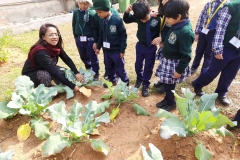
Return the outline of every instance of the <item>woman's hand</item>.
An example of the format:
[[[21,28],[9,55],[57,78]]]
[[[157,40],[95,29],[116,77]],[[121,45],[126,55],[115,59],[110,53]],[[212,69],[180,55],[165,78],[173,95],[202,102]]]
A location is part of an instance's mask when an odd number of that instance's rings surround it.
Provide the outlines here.
[[[152,42],[152,45],[159,45],[161,43],[162,39],[161,37],[159,37],[155,38]]]
[[[75,86],[74,89],[75,92],[79,91],[79,87],[77,86]]]
[[[181,76],[182,75],[176,72],[174,72],[173,78],[180,78]]]
[[[86,82],[85,81],[84,76],[79,73],[78,72],[75,76],[78,82],[79,81],[82,83]]]

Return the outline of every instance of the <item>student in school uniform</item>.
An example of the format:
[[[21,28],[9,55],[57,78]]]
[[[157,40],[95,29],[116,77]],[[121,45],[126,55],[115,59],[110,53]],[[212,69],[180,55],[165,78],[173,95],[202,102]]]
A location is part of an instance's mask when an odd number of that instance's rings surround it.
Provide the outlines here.
[[[217,87],[215,90],[215,93],[218,93],[218,101],[222,104],[226,106],[230,105],[230,101],[227,99],[226,94],[233,80],[237,74],[239,70],[240,64],[240,9],[239,11],[240,5],[240,0],[231,0],[219,11],[219,15],[216,23],[216,32],[214,36],[212,47],[213,52],[214,56],[212,58],[209,68],[204,72],[195,80],[192,83],[195,93],[199,96],[204,94],[202,88],[210,83],[220,74],[220,76]]]
[[[197,44],[195,57],[191,67],[191,74],[194,74],[199,66],[202,58],[204,57],[203,66],[202,64],[201,72],[204,72],[209,66],[211,60],[212,54],[212,43],[215,32],[216,24],[217,16],[218,18],[218,13],[227,1],[228,0],[212,0],[209,2],[207,2],[200,14],[196,27],[195,32],[195,41],[198,42]]]
[[[160,58],[160,64],[158,68],[157,76],[160,78],[160,82],[164,83],[164,89],[166,93],[164,99],[156,104],[157,107],[163,109],[167,111],[171,111],[176,109],[176,103],[174,95],[172,90],[175,90],[176,83],[180,83],[184,81],[186,77],[190,75],[190,70],[189,63],[191,59],[191,51],[192,45],[194,41],[194,35],[191,24],[189,18],[189,3],[185,0],[170,0],[165,4],[163,12],[166,18],[166,22],[171,25],[171,27],[165,39],[162,54]]]
[[[142,90],[142,96],[145,97],[149,96],[149,91],[148,91],[155,61],[155,56],[157,48],[156,44],[157,46],[161,41],[161,37],[159,37],[160,29],[161,18],[160,17],[156,17],[156,18],[150,16],[151,11],[150,6],[147,0],[138,0],[132,5],[130,5],[124,14],[123,19],[125,23],[129,23],[136,22],[138,25],[137,35],[138,41],[136,45],[136,52],[135,71],[137,75],[137,79],[136,82],[135,87],[138,88],[142,85],[143,85]],[[132,9],[134,14],[129,13]]]
[[[117,74],[122,81],[128,84],[129,84],[129,79],[126,72],[124,67],[125,63],[124,58],[125,50],[127,45],[126,40],[127,42],[127,35],[125,27],[121,18],[117,15],[111,13],[110,8],[110,4],[109,0],[94,0],[93,6],[92,9],[96,9],[95,10],[100,18],[99,25],[99,32],[98,43],[96,51],[96,54],[99,54],[99,50],[102,48],[105,55],[105,63],[107,70],[108,80],[114,84],[112,85],[116,85],[116,80],[117,80],[115,75]],[[107,87],[105,83],[103,87]]]
[[[99,61],[97,56],[95,53],[94,48],[96,48],[97,42],[97,30],[94,19],[95,12],[91,10],[89,10],[89,8],[92,4],[92,0],[76,0],[79,8],[73,11],[72,25],[72,29],[76,44],[80,57],[84,64],[86,69],[92,69],[95,73],[94,77],[94,81],[97,81],[99,77]]]

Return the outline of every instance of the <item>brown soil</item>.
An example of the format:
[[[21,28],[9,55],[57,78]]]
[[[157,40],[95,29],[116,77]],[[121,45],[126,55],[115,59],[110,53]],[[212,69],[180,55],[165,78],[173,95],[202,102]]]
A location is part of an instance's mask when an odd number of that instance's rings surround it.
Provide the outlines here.
[[[45,141],[38,140],[33,132],[26,141],[22,142],[18,141],[16,133],[19,126],[29,122],[31,118],[18,115],[11,119],[0,121],[0,125],[1,129],[0,134],[0,147],[2,151],[14,150],[13,160],[28,160],[32,159],[37,160],[45,159],[54,160],[135,160],[143,160],[140,146],[143,145],[148,148],[148,143],[153,143],[156,147],[160,149],[165,160],[195,160],[194,149],[198,142],[201,141],[205,147],[213,153],[213,160],[237,160],[240,156],[240,148],[238,139],[239,135],[238,131],[233,132],[236,137],[235,139],[227,137],[224,138],[217,135],[212,131],[204,132],[193,137],[180,138],[176,136],[166,140],[160,137],[159,128],[162,121],[154,117],[154,115],[158,110],[155,106],[157,102],[163,99],[163,96],[153,92],[152,95],[146,98],[142,97],[139,91],[139,98],[135,102],[145,108],[148,113],[150,113],[150,116],[139,116],[133,109],[132,104],[123,104],[120,109],[120,113],[117,117],[115,121],[108,124],[102,124],[99,128],[100,136],[92,136],[93,139],[102,139],[111,149],[107,157],[101,153],[93,151],[89,143],[77,143],[68,148],[64,149],[61,153],[51,157],[43,158],[41,154],[41,147]],[[54,98],[53,102],[51,104],[59,102],[62,100],[66,103],[67,109],[70,109],[75,100],[76,100],[84,105],[93,100],[99,102],[103,101],[99,98],[108,91],[102,87],[97,87],[93,88],[92,96],[88,98],[79,93],[75,94],[74,98],[67,100],[66,101],[65,94],[61,94]],[[128,46],[127,53],[133,53],[130,58],[126,57],[127,65],[131,65],[131,68],[127,68],[128,74],[135,74],[133,68],[133,61],[135,60],[134,49],[136,41],[136,24],[130,24],[126,26],[128,33]],[[238,96],[239,98],[238,83],[234,83],[230,88],[228,95],[232,102],[231,106],[227,108],[224,108],[216,102],[216,106],[222,108],[224,114],[231,118],[232,118],[239,104]],[[194,27],[200,11],[207,0],[200,1],[188,0],[191,6],[190,15]],[[9,59],[8,63],[0,65],[1,71],[0,75],[9,72],[12,66],[21,66],[24,62],[23,60],[19,61],[16,55]],[[52,134],[60,130],[59,125],[51,121],[50,130]],[[216,79],[209,87],[206,87],[205,92],[212,93],[217,81]],[[197,74],[187,80],[184,87],[190,87],[190,82],[199,75]],[[107,110],[109,113],[114,106],[113,105]],[[238,76],[234,81],[239,81],[240,77]],[[178,111],[176,110],[172,112],[177,115]],[[153,78],[152,82],[156,81],[156,78]],[[178,88],[182,86],[179,84]]]

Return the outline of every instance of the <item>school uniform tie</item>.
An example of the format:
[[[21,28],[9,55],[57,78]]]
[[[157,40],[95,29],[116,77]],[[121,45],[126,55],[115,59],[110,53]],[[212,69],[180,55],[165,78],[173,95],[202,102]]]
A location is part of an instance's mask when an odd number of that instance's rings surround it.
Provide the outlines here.
[[[150,25],[150,20],[146,22],[146,42],[147,46],[151,46],[151,40],[152,42],[151,38],[151,34]]]

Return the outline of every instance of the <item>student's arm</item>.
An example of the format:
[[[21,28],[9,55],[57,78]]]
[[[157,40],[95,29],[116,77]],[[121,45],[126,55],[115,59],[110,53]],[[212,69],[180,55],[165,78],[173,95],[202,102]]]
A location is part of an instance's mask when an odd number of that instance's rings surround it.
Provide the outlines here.
[[[120,37],[120,43],[121,45],[120,49],[120,53],[123,54],[125,53],[125,50],[127,46],[126,40],[127,42],[127,36],[126,29],[123,23],[122,18],[118,26],[118,33]]]
[[[103,43],[103,30],[102,26],[103,28],[103,23],[105,23],[101,20],[99,20],[99,27],[98,31],[99,35],[98,40],[98,44],[97,48],[99,51],[102,47]]]
[[[187,32],[180,35],[177,35],[177,37],[182,38],[178,41],[179,45],[179,51],[181,55],[182,55],[178,64],[175,69],[175,70],[178,74],[182,74],[187,66],[188,66],[190,61],[191,61],[191,53],[192,45],[194,41],[194,36],[193,32]]]
[[[130,5],[124,13],[123,17],[123,21],[126,23],[128,23],[137,22],[135,17],[131,14],[130,13],[131,9],[132,11],[132,5]]]
[[[228,7],[225,7],[218,12],[219,16],[218,17],[216,26],[216,30],[212,43],[212,49],[216,58],[218,59],[222,59],[223,47],[223,41],[225,36],[225,32],[230,20],[232,18],[229,12],[229,11]],[[220,56],[217,56],[218,55]]]
[[[72,29],[74,37],[75,39],[77,36],[75,32],[76,18],[76,13],[78,12],[73,11],[72,24]]]
[[[34,58],[37,65],[41,66],[43,68],[48,72],[57,80],[61,83],[65,85],[66,85],[72,89],[76,88],[75,87],[75,84],[74,84],[68,80],[65,76],[60,73],[58,69],[53,63],[51,58],[47,51],[41,50],[42,51],[38,51],[35,55]]]
[[[208,9],[210,5],[210,2],[208,2],[204,7],[199,16],[195,30],[195,34],[199,34],[204,26],[207,21],[208,15]]]

